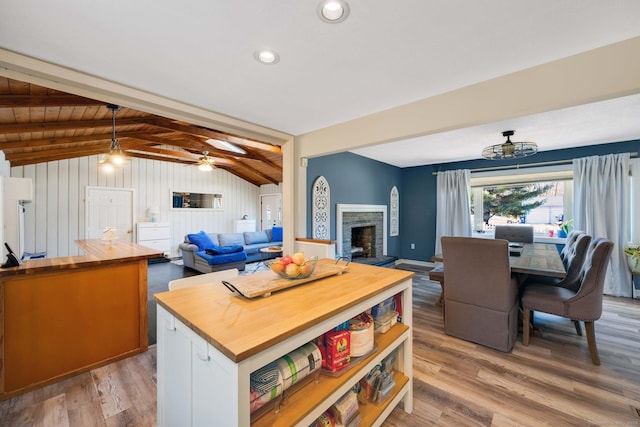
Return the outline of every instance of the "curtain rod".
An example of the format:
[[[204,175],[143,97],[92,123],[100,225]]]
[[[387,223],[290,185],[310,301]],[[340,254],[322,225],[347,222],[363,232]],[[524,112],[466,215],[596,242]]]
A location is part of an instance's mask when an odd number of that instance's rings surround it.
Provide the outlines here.
[[[490,167],[471,169],[470,168],[470,172],[474,172],[495,171],[499,170],[520,169],[532,167],[546,166],[553,165],[570,164],[574,160],[559,160],[557,161],[553,161],[539,162],[535,163],[510,165]],[[638,157],[638,152],[631,152],[629,157]],[[432,175],[436,175],[441,171],[432,172]]]

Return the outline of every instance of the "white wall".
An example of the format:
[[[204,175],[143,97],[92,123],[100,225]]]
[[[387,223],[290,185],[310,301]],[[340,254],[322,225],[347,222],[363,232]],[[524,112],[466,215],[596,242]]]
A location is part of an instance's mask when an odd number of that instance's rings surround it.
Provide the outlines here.
[[[11,176],[32,178],[34,186],[33,202],[26,205],[25,220],[25,252],[47,252],[47,258],[82,254],[74,241],[85,237],[85,188],[91,186],[135,189],[135,217],[137,221],[148,221],[148,208],[156,205],[160,207],[159,222],[170,222],[172,230],[172,257],[180,256],[178,245],[184,238],[185,234],[202,230],[210,232],[233,232],[235,220],[246,214],[256,219],[259,214],[259,201],[260,187],[254,185],[218,168],[211,172],[201,172],[196,167],[173,163],[142,159],[133,159],[123,168],[109,175],[97,168],[98,156],[80,158],[11,168]],[[185,191],[209,193],[221,193],[223,197],[223,211],[197,209],[179,210],[171,209],[171,191]],[[264,186],[271,192],[280,186]]]

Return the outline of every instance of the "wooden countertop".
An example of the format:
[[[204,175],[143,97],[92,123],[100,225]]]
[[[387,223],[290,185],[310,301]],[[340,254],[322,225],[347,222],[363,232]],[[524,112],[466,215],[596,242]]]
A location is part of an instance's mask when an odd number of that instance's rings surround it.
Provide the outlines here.
[[[133,259],[142,259],[158,257],[163,255],[162,251],[155,250],[147,247],[130,242],[116,239],[111,242],[105,241],[101,239],[92,239],[88,240],[76,240],[75,243],[84,251],[88,254],[93,255],[103,260],[124,258]]]
[[[128,262],[157,257],[162,256],[162,252],[129,242],[114,240],[111,245],[106,241],[99,239],[93,239],[89,240],[77,240],[76,244],[88,254],[85,255],[36,259],[23,261],[20,266],[0,269],[0,277],[33,274],[38,274],[69,269],[116,263]]]
[[[348,272],[301,285],[263,297],[249,299],[233,294],[219,282],[195,286],[157,294],[154,297],[158,303],[204,339],[236,363],[271,347],[319,322],[339,313],[354,305],[412,277],[414,272],[350,263]],[[330,259],[321,259],[318,263],[335,263]]]

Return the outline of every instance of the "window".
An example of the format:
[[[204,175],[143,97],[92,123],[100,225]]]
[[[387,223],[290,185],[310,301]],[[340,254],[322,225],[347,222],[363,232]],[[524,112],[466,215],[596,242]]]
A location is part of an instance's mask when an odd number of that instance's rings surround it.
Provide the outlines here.
[[[573,192],[572,169],[565,167],[541,168],[524,172],[511,170],[507,176],[504,171],[472,173],[471,182],[472,221],[475,235],[484,234],[492,235],[496,225],[500,224],[517,223],[533,225],[536,237],[558,237],[561,223],[573,220]]]

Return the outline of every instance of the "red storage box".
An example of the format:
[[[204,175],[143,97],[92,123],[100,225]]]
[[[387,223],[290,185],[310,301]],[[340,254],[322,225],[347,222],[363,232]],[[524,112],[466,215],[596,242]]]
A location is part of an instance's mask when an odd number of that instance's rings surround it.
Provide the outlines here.
[[[323,366],[330,371],[336,371],[348,366],[350,359],[350,331],[340,330],[342,331],[332,331],[325,334],[325,340],[326,360],[323,361]]]

